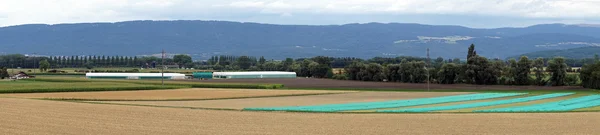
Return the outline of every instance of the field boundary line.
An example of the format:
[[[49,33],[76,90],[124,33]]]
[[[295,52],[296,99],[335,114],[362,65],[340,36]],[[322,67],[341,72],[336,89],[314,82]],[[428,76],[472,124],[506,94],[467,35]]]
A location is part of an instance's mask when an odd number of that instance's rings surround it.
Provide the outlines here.
[[[334,92],[332,93],[321,93],[301,94],[282,95],[278,95],[258,96],[241,97],[221,98],[216,98],[196,99],[95,99],[75,98],[25,98],[28,99],[51,100],[58,101],[197,101],[214,100],[218,100],[239,99],[243,99],[260,98],[281,97],[285,97],[304,96],[325,95],[341,94],[354,93],[352,92]]]
[[[577,113],[596,112],[600,112],[600,110],[580,111],[555,112],[499,112],[501,113],[493,112],[437,112],[417,113],[413,112],[401,113],[393,113],[371,112],[318,112],[296,111],[250,111],[241,109],[219,108],[192,107],[172,106],[151,105],[135,104],[113,103],[106,103],[99,101],[77,101],[57,100],[45,100],[47,101],[65,102],[78,103],[90,104],[109,105],[135,106],[144,107],[170,108],[183,109],[209,110],[222,111],[252,112],[273,113],[296,113],[319,114],[366,114],[364,115],[371,114],[394,115],[417,114],[458,114],[456,115],[465,114],[483,114],[481,115],[490,114],[503,114],[526,113]],[[46,99],[30,99],[33,100],[44,100]]]
[[[591,89],[587,90],[488,90],[484,89],[478,90],[469,90],[447,89],[432,89],[428,91],[427,89],[389,89],[367,88],[284,88],[286,87],[279,89],[276,90],[316,90],[345,91],[359,91],[380,92],[476,92],[483,93],[481,92],[490,93],[516,93],[520,92],[537,93],[550,93],[567,92],[588,93],[600,93],[600,90],[595,90]]]

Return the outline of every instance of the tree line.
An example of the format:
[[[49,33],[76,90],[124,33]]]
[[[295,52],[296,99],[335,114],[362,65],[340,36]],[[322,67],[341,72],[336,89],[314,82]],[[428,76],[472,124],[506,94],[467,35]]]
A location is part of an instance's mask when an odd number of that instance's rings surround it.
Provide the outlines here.
[[[580,85],[587,88],[595,88],[600,89],[600,59],[596,57],[582,67],[580,75],[567,73],[570,68],[568,59],[558,57],[550,59],[546,58],[538,58],[531,60],[525,56],[515,59],[504,60],[492,59],[477,55],[474,44],[468,50],[466,62],[457,58],[451,59],[446,59],[439,57],[432,60],[426,58],[405,56],[392,58],[377,57],[365,60],[360,58],[346,57],[337,58],[323,56],[296,59],[290,58],[283,60],[268,60],[263,57],[241,56],[213,56],[205,62],[192,62],[191,56],[183,55],[177,55],[173,58],[165,58],[165,64],[176,64],[187,67],[193,67],[199,69],[235,71],[285,71],[296,72],[299,77],[329,78],[347,80],[374,81],[384,81],[410,83],[423,83],[427,82],[443,84],[455,84],[459,83],[485,85],[528,85],[551,86]],[[147,63],[161,63],[161,59],[156,57],[100,56],[75,56],[65,57],[61,56],[51,57],[29,57],[22,55],[17,54],[0,56],[0,67],[15,67],[28,68],[37,67],[42,68],[85,67],[91,65],[101,67],[143,67]],[[332,68],[343,68],[343,70],[334,72]]]
[[[497,59],[489,59],[485,57],[477,55],[474,44],[468,48],[467,61],[462,63],[460,60],[438,58],[432,61],[428,59],[403,59],[398,63],[389,62],[359,61],[355,61],[344,68],[345,74],[333,77],[336,79],[359,80],[364,81],[383,81],[413,83],[423,83],[427,82],[443,84],[454,84],[458,83],[484,85],[527,85],[556,86],[575,85],[589,83],[590,87],[598,83],[592,83],[588,80],[596,76],[590,75],[584,75],[584,71],[588,73],[591,66],[584,66],[582,73],[581,78],[576,74],[567,74],[568,67],[566,59],[559,57],[549,59],[539,58],[532,60],[525,56],[520,57],[518,60],[514,59],[510,59],[506,61]]]
[[[41,62],[47,62],[49,67],[47,68],[68,68],[101,67],[144,67],[149,66],[153,64],[158,65],[162,63],[162,58],[151,56],[146,57],[128,56],[49,56],[51,57],[43,56],[27,56],[20,54],[12,54],[8,55],[0,55],[0,67],[21,68],[36,68],[41,67]],[[165,58],[164,61],[165,65],[173,65],[175,64],[180,65],[183,67],[194,67],[191,57],[186,55],[176,55],[172,58]]]

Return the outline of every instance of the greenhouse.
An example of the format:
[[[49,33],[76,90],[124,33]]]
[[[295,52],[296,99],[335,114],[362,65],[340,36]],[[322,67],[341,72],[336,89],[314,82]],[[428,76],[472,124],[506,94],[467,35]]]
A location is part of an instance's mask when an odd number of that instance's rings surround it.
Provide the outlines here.
[[[86,78],[91,79],[162,79],[160,78],[169,79],[184,79],[186,78],[184,74],[176,73],[164,73],[164,75],[161,73],[86,73]]]
[[[212,79],[213,77],[213,73],[211,72],[193,72],[193,75],[192,73],[193,78],[198,79]]]
[[[217,79],[243,79],[262,78],[296,78],[296,73],[294,72],[290,72],[272,71],[261,71],[257,72],[215,72],[213,73],[213,77]]]

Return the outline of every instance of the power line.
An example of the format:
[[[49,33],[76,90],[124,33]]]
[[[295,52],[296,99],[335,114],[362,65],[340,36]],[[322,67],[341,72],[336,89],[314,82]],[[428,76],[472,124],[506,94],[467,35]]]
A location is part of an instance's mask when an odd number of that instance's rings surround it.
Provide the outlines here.
[[[35,83],[36,78],[35,80],[36,76],[36,61],[35,57],[36,53],[33,53],[32,57],[33,65],[33,80]]]

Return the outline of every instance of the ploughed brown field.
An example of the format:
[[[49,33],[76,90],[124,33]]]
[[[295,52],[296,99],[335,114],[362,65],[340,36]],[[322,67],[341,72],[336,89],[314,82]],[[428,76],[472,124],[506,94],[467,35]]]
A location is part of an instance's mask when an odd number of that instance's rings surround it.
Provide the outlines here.
[[[575,113],[514,113],[502,114],[498,113],[490,114],[350,114],[328,113],[286,113],[208,110],[131,106],[99,104],[93,104],[40,100],[9,98],[0,98],[0,133],[5,134],[262,134],[386,134],[529,134],[599,134],[600,130],[597,126],[600,121],[600,113],[593,112]]]
[[[353,92],[351,93],[321,95],[296,96],[286,97],[278,97],[256,98],[233,99],[217,100],[191,101],[170,101],[166,102],[162,101],[92,101],[94,102],[120,104],[147,105],[160,106],[188,107],[193,108],[202,108],[225,109],[236,109],[240,110],[244,108],[253,107],[265,107],[288,106],[322,105],[323,104],[348,103],[355,102],[383,101],[409,99],[420,98],[435,97],[456,95],[471,94],[466,92]]]
[[[356,81],[338,80],[326,79],[304,78],[293,78],[289,79],[225,79],[203,80],[192,80],[194,81],[198,81],[216,83],[244,83],[267,84],[284,84],[286,88],[334,88],[345,89],[343,88],[352,89],[358,88],[371,89],[416,89],[420,90],[427,89],[427,84],[406,83],[390,82],[374,82]],[[484,90],[584,90],[584,88],[573,86],[555,87],[533,86],[517,86],[495,85],[489,85],[483,86],[479,85],[459,84],[430,84],[430,89],[437,89],[441,90],[445,89],[464,90],[475,90],[479,89]]]
[[[118,91],[96,92],[73,92],[51,93],[37,93],[15,94],[2,94],[0,96],[5,97],[34,98],[57,99],[71,99],[94,100],[183,100],[187,99],[191,100],[195,99],[199,100],[208,99],[240,98],[251,97],[279,96],[294,95],[303,95],[322,94],[345,93],[352,91],[329,91],[307,90],[269,90],[247,89],[226,89],[204,88],[191,88],[189,89],[159,90],[131,91]]]

